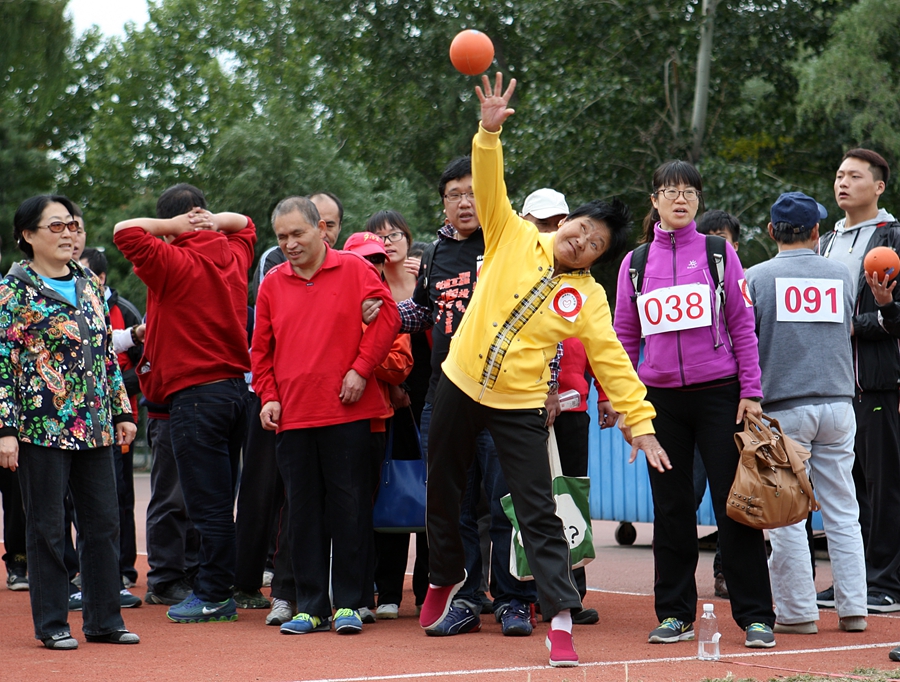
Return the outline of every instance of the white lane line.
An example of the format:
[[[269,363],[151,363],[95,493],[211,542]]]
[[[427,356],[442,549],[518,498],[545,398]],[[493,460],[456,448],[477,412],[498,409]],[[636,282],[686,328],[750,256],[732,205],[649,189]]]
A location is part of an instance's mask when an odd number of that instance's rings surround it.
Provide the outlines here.
[[[294,682],[369,682],[383,680],[400,680],[494,674],[548,670],[549,666],[520,666],[506,668],[424,672],[391,675],[298,680]],[[899,646],[900,641],[879,643],[789,650],[770,650],[723,655],[719,662],[726,662],[728,659],[778,655],[790,655],[872,649],[885,649]],[[695,656],[658,658],[581,663],[580,667],[605,667],[646,664],[692,662],[697,660]]]

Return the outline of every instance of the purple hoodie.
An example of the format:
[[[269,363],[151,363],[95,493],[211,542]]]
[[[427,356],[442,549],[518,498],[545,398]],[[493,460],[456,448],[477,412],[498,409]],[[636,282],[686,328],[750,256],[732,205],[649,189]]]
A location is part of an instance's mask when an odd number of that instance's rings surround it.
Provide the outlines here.
[[[713,302],[713,326],[653,334],[646,338],[643,361],[638,368],[639,377],[646,385],[661,388],[677,388],[737,376],[741,386],[741,398],[762,398],[757,341],[753,309],[746,305],[740,289],[743,270],[736,253],[730,245],[726,245],[725,290],[726,304],[717,321]],[[696,232],[696,223],[692,223],[684,228],[670,232],[663,231],[657,222],[648,256],[642,287],[644,294],[660,288],[693,283],[706,283],[710,289],[710,301],[714,300],[713,278],[709,271],[705,236]],[[641,326],[636,304],[632,299],[634,289],[629,272],[633,251],[625,257],[619,271],[614,328],[629,357],[637,368],[642,337]],[[721,344],[717,349],[716,322],[719,326],[718,338]]]

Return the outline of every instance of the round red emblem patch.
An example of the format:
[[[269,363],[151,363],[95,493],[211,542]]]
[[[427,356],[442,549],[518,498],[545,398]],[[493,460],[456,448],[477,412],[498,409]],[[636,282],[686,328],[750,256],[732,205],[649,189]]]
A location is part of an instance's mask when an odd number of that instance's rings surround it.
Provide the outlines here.
[[[567,317],[576,316],[581,309],[583,303],[581,294],[574,287],[565,287],[556,294],[553,303],[555,310],[560,314]]]

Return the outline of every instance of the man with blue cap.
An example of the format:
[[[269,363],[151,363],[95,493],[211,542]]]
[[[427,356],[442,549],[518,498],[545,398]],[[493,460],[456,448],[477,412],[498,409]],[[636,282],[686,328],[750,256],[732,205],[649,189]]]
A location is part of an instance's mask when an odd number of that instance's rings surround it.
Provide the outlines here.
[[[779,253],[771,260],[747,270],[747,290],[755,311],[765,413],[779,422],[785,435],[795,439],[811,452],[807,467],[818,498],[829,544],[840,629],[857,633],[866,629],[867,604],[865,563],[858,507],[852,475],[856,421],[853,408],[854,378],[850,338],[853,310],[853,282],[845,265],[824,258],[814,252],[819,238],[819,221],[828,215],[823,206],[799,191],[782,194],[772,207],[768,232],[778,245]],[[816,635],[819,616],[805,521],[769,531],[771,544],[770,575],[777,616],[774,632]]]

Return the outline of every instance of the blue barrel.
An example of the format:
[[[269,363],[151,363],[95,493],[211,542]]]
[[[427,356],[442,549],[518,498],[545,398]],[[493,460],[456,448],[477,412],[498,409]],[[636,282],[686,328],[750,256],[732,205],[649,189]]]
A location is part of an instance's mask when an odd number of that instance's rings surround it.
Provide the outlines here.
[[[633,464],[628,463],[631,447],[627,444],[618,428],[600,429],[597,410],[597,395],[593,386],[588,401],[588,412],[591,418],[589,437],[589,476],[591,480],[590,509],[592,518],[599,520],[608,520],[632,523],[653,521],[652,497],[647,470],[647,461],[642,451]],[[716,526],[708,487],[697,513],[697,525]],[[813,529],[823,530],[820,512],[813,515]]]

